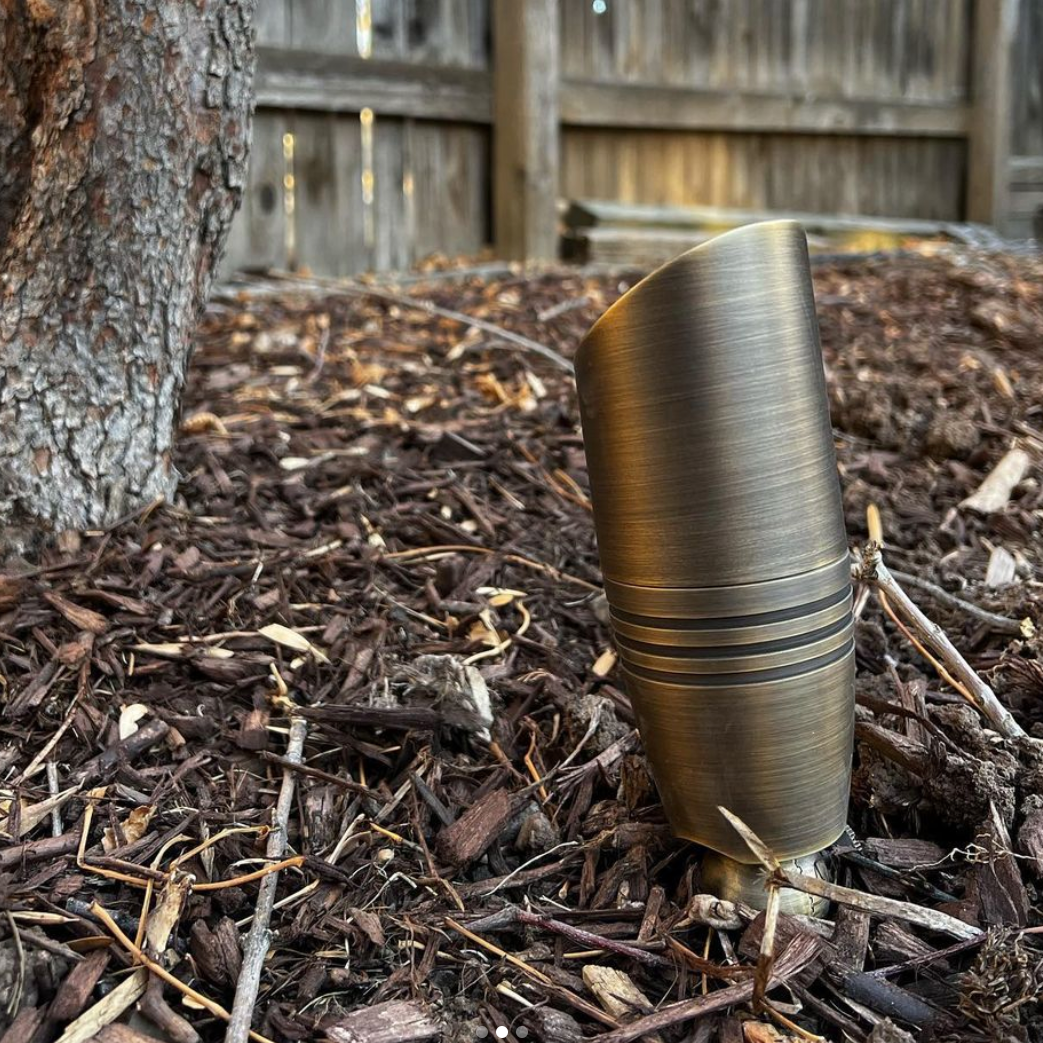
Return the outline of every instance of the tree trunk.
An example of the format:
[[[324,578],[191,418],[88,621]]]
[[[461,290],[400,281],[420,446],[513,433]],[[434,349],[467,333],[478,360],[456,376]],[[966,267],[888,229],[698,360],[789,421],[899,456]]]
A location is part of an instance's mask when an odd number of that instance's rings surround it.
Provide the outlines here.
[[[0,41],[5,61],[0,73],[0,553],[32,550],[53,532],[105,526],[159,497],[172,498],[178,477],[170,453],[193,331],[206,299],[243,186],[252,110],[254,0],[0,0]]]

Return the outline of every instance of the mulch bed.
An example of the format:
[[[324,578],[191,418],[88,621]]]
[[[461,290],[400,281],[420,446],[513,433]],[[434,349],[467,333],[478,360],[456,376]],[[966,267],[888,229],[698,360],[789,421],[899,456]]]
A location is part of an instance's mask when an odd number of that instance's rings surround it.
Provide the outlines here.
[[[762,1041],[795,1038],[905,1039],[904,1030],[943,1040],[1042,1039],[1043,757],[1031,742],[1003,740],[931,668],[869,596],[858,622],[858,743],[850,819],[855,836],[836,855],[840,880],[865,895],[943,911],[986,932],[959,941],[898,917],[836,905],[828,921],[782,917],[770,1011],[749,1004],[764,917],[700,897],[698,849],[670,837],[616,672],[602,601],[573,383],[552,357],[409,303],[406,294],[525,336],[568,359],[586,328],[638,276],[558,270],[441,273],[380,296],[315,280],[251,279],[217,295],[199,334],[178,448],[182,501],[150,509],[107,532],[68,535],[37,565],[12,564],[0,580],[0,826],[0,1036],[4,1042],[224,1038],[224,1020],[140,969],[131,953],[143,909],[151,911],[145,954],[211,1002],[232,1007],[253,910],[278,883],[253,1027],[271,1040],[492,1040],[502,1025],[518,1040]],[[1043,496],[1034,467],[991,514],[959,506],[1017,441],[1035,460],[1043,447],[1043,265],[1033,259],[941,252],[832,261],[816,266],[816,283],[850,541],[867,542],[867,508],[880,510],[887,562],[1031,734],[1043,738],[1043,660],[1033,626],[1043,604],[1038,532]],[[268,833],[280,795],[287,828]],[[290,860],[277,877],[262,871],[280,857]]]

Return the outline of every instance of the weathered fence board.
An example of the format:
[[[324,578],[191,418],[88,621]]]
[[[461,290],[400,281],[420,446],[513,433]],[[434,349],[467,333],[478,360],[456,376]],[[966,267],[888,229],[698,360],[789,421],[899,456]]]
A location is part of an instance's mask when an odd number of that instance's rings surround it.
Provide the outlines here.
[[[452,255],[477,252],[485,242],[484,233],[489,226],[488,149],[487,135],[474,128],[463,126],[443,126],[417,121],[408,124],[408,157],[413,199],[414,221],[413,242],[415,258],[434,253]]]
[[[662,0],[608,1],[602,14],[587,0],[562,0],[561,13],[563,76],[569,80],[655,84],[702,89],[812,95],[832,98],[921,101],[963,101],[967,96],[966,61],[970,27],[970,0]]]
[[[493,62],[493,0],[258,0],[257,134],[247,196],[232,235],[225,267],[296,264],[329,273],[403,267],[431,252],[474,253],[490,242],[519,255],[545,254],[554,237],[555,196],[670,205],[705,205],[962,220],[971,212],[1015,235],[1030,235],[1043,192],[1043,0],[602,0],[502,0],[501,51],[511,61]],[[558,63],[511,36],[542,19],[557,23]],[[1004,9],[1021,19],[1006,50],[996,51]],[[293,175],[292,212],[287,213],[286,175]],[[292,170],[283,154],[284,134],[293,153]],[[1006,63],[1010,79],[988,74]],[[539,5],[540,19],[521,12]]]
[[[290,3],[289,44],[296,49],[335,53],[341,55],[352,55],[357,53],[356,40],[356,13],[354,3],[349,0],[294,0]]]
[[[283,135],[287,124],[282,112],[259,112],[255,115],[247,186],[240,211],[233,223],[225,255],[224,270],[229,271],[238,268],[285,268],[288,262],[287,249],[284,178],[286,171],[283,147]]]
[[[562,4],[562,192],[563,196],[684,204],[763,207],[955,219],[964,216],[965,137],[969,127],[966,66],[971,13],[971,0],[638,0],[608,5],[600,15],[591,3]]]
[[[356,113],[367,107],[380,114],[489,124],[492,112],[491,80],[487,71],[399,61],[369,60],[357,57],[295,50],[290,48],[260,47],[256,83],[257,105],[263,107],[294,108]]]
[[[960,141],[800,135],[752,135],[588,130],[572,128],[565,134],[563,145],[562,194],[567,198],[619,200],[624,202],[771,209],[795,209],[823,213],[849,213],[951,220],[961,217],[964,149]]]
[[[1013,56],[1013,124],[1011,134],[1011,175],[1008,230],[1014,235],[1043,237],[1043,1],[1028,0],[1022,3]]]
[[[294,207],[295,241],[294,262],[318,272],[337,273],[342,257],[349,259],[358,254],[356,223],[350,220],[352,213],[340,192],[348,181],[338,169],[335,144],[337,117],[332,114],[293,112],[290,117],[288,127],[294,138]]]
[[[1043,3],[1032,0],[1021,5],[1021,18],[1015,40],[1012,151],[1016,156],[1043,156]]]

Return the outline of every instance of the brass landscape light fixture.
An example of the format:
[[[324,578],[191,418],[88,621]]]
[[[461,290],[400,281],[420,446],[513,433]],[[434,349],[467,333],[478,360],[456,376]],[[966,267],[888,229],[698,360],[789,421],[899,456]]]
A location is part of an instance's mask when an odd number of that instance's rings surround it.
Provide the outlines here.
[[[783,221],[750,225],[723,234],[663,265],[613,304],[588,332],[577,354],[577,380],[602,570],[623,675],[668,818],[675,833],[712,849],[704,863],[704,883],[723,898],[749,897],[755,858],[718,809],[721,805],[747,822],[780,858],[806,864],[845,831],[854,721],[854,658],[850,571],[806,241],[799,224]]]

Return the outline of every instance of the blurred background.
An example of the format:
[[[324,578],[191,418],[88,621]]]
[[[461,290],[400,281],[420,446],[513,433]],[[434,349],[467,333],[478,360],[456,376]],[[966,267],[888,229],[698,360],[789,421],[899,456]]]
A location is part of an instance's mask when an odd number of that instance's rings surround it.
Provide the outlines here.
[[[257,111],[248,191],[228,248],[225,268],[304,268],[325,276],[407,268],[433,254],[654,264],[724,227],[771,214],[795,214],[806,222],[814,249],[862,249],[900,245],[904,237],[981,240],[1038,238],[1043,211],[1043,0],[258,0]]]

